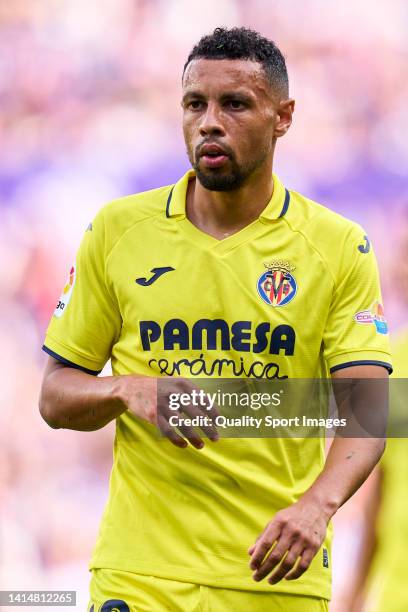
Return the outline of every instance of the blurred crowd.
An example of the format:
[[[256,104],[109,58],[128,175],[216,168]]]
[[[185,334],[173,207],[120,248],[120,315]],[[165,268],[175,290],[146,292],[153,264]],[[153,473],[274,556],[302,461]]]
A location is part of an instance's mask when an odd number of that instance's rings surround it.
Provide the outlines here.
[[[15,0],[0,3],[0,257],[3,264],[0,280],[0,331],[2,352],[0,430],[0,589],[25,588],[77,589],[82,602],[87,600],[87,564],[106,497],[112,453],[113,424],[93,434],[48,429],[38,416],[37,401],[44,359],[41,349],[44,333],[84,229],[100,206],[112,198],[174,182],[189,167],[181,132],[180,86],[182,66],[194,42],[218,25],[247,25],[276,41],[287,57],[291,94],[297,100],[293,127],[277,147],[276,170],[288,187],[303,193],[363,224],[373,242],[379,259],[386,312],[394,335],[408,319],[404,296],[407,292],[408,196],[408,117],[407,40],[408,5],[405,0],[340,2],[333,0],[312,0],[304,4],[295,0],[208,0],[202,5],[186,0],[69,0]],[[337,582],[346,576],[345,552],[339,545]],[[346,520],[338,526],[347,535]]]

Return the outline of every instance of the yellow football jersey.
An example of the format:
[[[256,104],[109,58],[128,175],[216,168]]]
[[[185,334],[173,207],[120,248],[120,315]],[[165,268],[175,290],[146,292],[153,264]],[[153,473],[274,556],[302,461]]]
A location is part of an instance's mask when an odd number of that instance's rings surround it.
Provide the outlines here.
[[[97,374],[111,356],[113,374],[269,379],[325,377],[337,369],[356,364],[379,364],[390,369],[387,325],[383,314],[376,261],[369,241],[360,227],[295,192],[288,191],[274,174],[274,193],[259,218],[235,234],[220,241],[196,228],[185,215],[186,186],[194,174],[191,170],[174,185],[123,198],[104,206],[88,228],[49,327],[43,348],[56,358]],[[324,439],[222,439],[199,450],[194,448],[178,449],[165,439],[158,440],[154,426],[125,412],[117,420],[110,494],[89,568],[109,568],[228,588],[268,591],[272,590],[330,598],[330,532],[307,572],[300,579],[271,586],[266,580],[257,583],[252,580],[247,550],[277,511],[295,502],[316,478],[324,465]]]

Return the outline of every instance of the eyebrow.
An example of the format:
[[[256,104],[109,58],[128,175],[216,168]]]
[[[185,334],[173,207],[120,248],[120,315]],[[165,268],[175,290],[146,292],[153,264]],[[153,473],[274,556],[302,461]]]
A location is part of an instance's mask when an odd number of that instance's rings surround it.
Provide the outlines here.
[[[188,98],[192,97],[202,99],[206,98],[205,97],[202,93],[196,90],[190,90],[185,93],[182,98],[182,101],[184,101]]]
[[[227,91],[221,94],[220,99],[223,101],[231,99],[235,99],[244,102],[251,102],[254,98],[249,94],[241,91],[231,90],[232,91]],[[183,102],[190,98],[194,98],[203,100],[207,97],[203,93],[198,90],[187,91],[183,96],[182,99]]]

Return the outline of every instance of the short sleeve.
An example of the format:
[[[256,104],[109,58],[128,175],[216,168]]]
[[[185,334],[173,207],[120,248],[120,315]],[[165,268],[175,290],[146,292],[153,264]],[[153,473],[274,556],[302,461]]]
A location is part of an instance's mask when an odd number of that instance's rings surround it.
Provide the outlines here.
[[[68,277],[47,330],[43,350],[60,361],[93,374],[98,374],[110,357],[112,347],[119,336],[122,322],[119,308],[114,297],[109,293],[105,273],[105,265],[107,250],[103,215],[101,211],[88,227],[82,240],[75,262],[70,269]]]
[[[353,226],[346,239],[343,246],[339,245],[339,255],[340,261],[337,280],[323,337],[324,357],[331,373],[340,369],[357,365],[380,365],[392,372],[388,332],[388,327],[383,308],[377,263],[370,240],[359,226]]]

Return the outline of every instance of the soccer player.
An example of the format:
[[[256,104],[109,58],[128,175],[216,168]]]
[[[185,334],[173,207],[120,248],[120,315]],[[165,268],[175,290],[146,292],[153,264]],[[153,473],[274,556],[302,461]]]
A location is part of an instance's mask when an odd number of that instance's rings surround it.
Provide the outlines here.
[[[331,517],[367,477],[383,452],[383,440],[335,439],[324,462],[324,440],[317,438],[218,439],[213,428],[171,427],[168,413],[161,413],[150,398],[159,377],[205,377],[266,379],[344,377],[387,378],[391,365],[375,257],[369,240],[360,227],[284,186],[272,170],[276,142],[290,128],[295,101],[289,96],[286,62],[276,45],[249,28],[218,29],[198,42],[186,60],[182,82],[183,131],[192,168],[173,185],[120,199],[105,206],[88,227],[46,335],[44,350],[49,354],[40,401],[40,413],[51,427],[93,431],[116,419],[116,433],[109,499],[91,561],[90,610],[196,610],[317,611],[329,609],[331,561]],[[114,377],[96,377],[110,357]],[[157,438],[159,427],[166,436]]]

